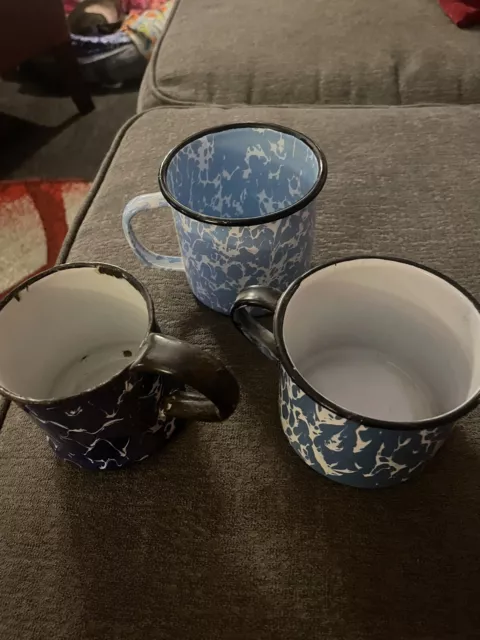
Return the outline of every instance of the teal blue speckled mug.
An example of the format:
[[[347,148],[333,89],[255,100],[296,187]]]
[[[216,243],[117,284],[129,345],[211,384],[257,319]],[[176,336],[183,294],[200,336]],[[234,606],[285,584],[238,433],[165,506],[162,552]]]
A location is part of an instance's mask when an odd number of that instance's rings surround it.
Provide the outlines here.
[[[357,487],[385,487],[405,481],[435,455],[451,433],[455,422],[475,408],[480,400],[480,308],[478,302],[458,284],[436,271],[406,260],[374,257],[355,257],[316,267],[296,280],[283,295],[268,287],[249,287],[239,295],[231,313],[236,327],[267,355],[278,360],[281,366],[279,403],[282,427],[292,447],[309,466],[330,479]],[[274,315],[274,332],[270,332],[251,315],[251,309],[265,309]]]

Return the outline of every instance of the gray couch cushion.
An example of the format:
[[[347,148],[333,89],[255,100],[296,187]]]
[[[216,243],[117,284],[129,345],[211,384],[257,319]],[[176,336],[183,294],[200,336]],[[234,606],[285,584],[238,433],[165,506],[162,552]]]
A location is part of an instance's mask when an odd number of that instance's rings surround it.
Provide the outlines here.
[[[133,120],[119,136],[63,253],[68,260],[103,260],[120,264],[144,280],[154,296],[159,322],[167,333],[203,346],[227,361],[241,382],[242,400],[237,412],[223,425],[190,424],[159,456],[123,472],[97,474],[56,462],[41,432],[15,406],[10,408],[0,436],[0,637],[4,640],[23,639],[110,638],[148,640],[304,640],[308,638],[330,640],[441,640],[479,637],[478,578],[480,571],[480,427],[477,413],[465,421],[423,475],[395,489],[367,492],[340,486],[314,473],[293,452],[280,429],[276,404],[277,371],[221,317],[196,304],[182,274],[143,269],[128,248],[121,229],[121,209],[128,199],[140,192],[155,190],[158,164],[169,148],[188,134],[213,124],[246,120],[271,121],[297,128],[313,137],[326,151],[331,173],[318,204],[317,262],[364,251],[413,258],[445,271],[478,295],[480,291],[480,251],[478,210],[480,151],[480,110],[470,107],[422,108],[287,110],[281,108],[153,110]],[[144,220],[140,230],[158,250],[173,253],[177,250],[171,215],[165,212]]]
[[[460,30],[445,16],[436,0],[295,0],[212,0],[200,3],[196,0],[178,0],[176,13],[163,40],[157,48],[145,75],[139,101],[139,110],[160,104],[192,104],[196,103],[269,105],[463,103],[480,103],[480,30]]]

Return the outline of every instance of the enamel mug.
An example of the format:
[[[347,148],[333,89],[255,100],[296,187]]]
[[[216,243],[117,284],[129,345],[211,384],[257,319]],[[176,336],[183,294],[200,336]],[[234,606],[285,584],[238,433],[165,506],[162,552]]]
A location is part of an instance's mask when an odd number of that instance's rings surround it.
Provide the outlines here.
[[[48,443],[58,457],[83,468],[99,470],[119,469],[148,457],[166,443],[180,423],[186,419],[217,421],[227,418],[234,410],[238,399],[238,387],[234,378],[217,359],[192,345],[162,334],[156,324],[152,300],[144,286],[129,273],[117,267],[98,263],[72,263],[59,266],[34,276],[15,289],[0,304],[0,393],[17,403],[45,432]],[[185,392],[184,384],[192,388]]]
[[[438,272],[407,260],[372,257],[353,257],[316,267],[299,278],[282,295],[273,289],[262,287],[248,287],[237,297],[231,316],[238,329],[267,355],[280,362],[279,408],[282,427],[295,452],[312,468],[332,480],[357,487],[384,487],[405,481],[436,453],[452,432],[454,423],[474,409],[480,398],[480,308],[478,302],[461,286]],[[274,314],[273,333],[257,322],[251,311],[260,308]]]
[[[159,173],[160,193],[140,195],[127,204],[123,213],[123,229],[133,251],[144,265],[164,269],[185,271],[192,292],[200,302],[216,311],[228,314],[239,291],[250,285],[268,285],[283,291],[294,280],[310,267],[314,236],[315,215],[314,200],[323,187],[327,176],[327,165],[324,155],[312,141],[300,133],[278,125],[254,123],[227,125],[206,130],[191,136],[177,146],[166,156]],[[180,257],[158,255],[140,243],[132,228],[132,221],[138,212],[169,207],[172,211],[180,249]]]

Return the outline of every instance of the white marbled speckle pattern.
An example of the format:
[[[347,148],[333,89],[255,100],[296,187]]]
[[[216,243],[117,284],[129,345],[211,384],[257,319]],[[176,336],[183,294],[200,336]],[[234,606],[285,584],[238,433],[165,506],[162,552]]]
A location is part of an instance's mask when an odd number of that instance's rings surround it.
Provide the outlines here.
[[[47,434],[47,441],[58,457],[80,467],[95,470],[119,469],[148,457],[158,449],[170,438],[179,421],[165,417],[159,409],[162,398],[172,390],[171,378],[154,374],[136,373],[131,371],[122,374],[108,384],[81,396],[51,405],[25,405],[25,409],[31,417]]]
[[[126,206],[123,216],[123,227],[130,246],[144,265],[165,269],[184,270],[193,293],[203,304],[222,313],[228,314],[238,292],[247,286],[256,284],[269,285],[282,291],[310,267],[314,236],[315,214],[314,203],[307,198],[302,209],[275,220],[262,222],[262,218],[296,205],[314,189],[326,167],[321,167],[313,150],[300,138],[274,129],[250,127],[229,129],[205,135],[183,146],[171,159],[166,175],[169,192],[181,205],[200,214],[218,219],[219,223],[200,221],[173,208],[173,214],[182,257],[161,256],[143,247],[132,231],[131,221],[137,213],[167,205],[159,194],[148,194],[135,198]],[[258,224],[243,224],[247,219],[258,218]],[[226,219],[236,222],[228,227],[221,223]]]
[[[358,422],[341,417],[317,403],[299,388],[282,367],[279,400],[282,427],[292,447],[301,458],[316,471],[337,482],[363,488],[385,487],[406,481],[412,474],[434,456],[452,432],[453,424],[431,429],[409,430],[395,430],[367,427]]]

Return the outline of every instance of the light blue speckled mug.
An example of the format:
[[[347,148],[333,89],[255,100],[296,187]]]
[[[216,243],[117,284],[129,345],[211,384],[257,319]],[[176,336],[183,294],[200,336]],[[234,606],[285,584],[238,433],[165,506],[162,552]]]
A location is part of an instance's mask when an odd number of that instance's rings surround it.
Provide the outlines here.
[[[225,314],[229,313],[237,295],[243,288],[253,285],[268,285],[282,291],[310,267],[314,236],[315,215],[314,200],[323,187],[327,176],[327,165],[324,155],[314,143],[302,134],[282,126],[256,123],[245,123],[222,126],[202,131],[188,138],[173,149],[163,161],[159,174],[160,193],[140,195],[127,204],[123,213],[123,229],[133,251],[144,265],[170,270],[184,270],[193,293],[199,301],[214,310]],[[132,221],[136,213],[171,206],[182,257],[159,255],[141,245],[132,229]]]

